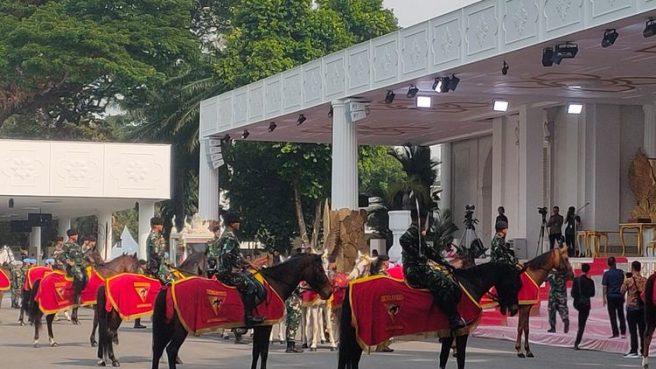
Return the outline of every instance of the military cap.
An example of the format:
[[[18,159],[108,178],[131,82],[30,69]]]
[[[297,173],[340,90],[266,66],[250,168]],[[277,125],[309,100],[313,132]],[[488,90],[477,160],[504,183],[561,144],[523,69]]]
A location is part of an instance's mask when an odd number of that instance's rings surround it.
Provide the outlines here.
[[[234,212],[228,212],[224,214],[223,215],[223,219],[225,224],[228,225],[235,223],[240,223],[240,218],[238,213]]]
[[[150,222],[151,226],[162,225],[163,225],[162,219],[159,217],[152,217],[150,220]]]
[[[390,259],[388,255],[386,255],[382,254],[384,255],[379,255],[377,259],[380,261],[389,261]]]
[[[68,229],[66,233],[68,237],[74,236],[79,234],[78,233],[77,230],[73,229]]]

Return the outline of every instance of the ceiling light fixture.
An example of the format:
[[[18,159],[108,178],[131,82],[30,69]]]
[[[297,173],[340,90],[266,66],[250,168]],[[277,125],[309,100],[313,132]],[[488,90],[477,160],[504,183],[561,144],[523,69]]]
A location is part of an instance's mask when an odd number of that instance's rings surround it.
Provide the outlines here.
[[[493,110],[495,111],[502,112],[506,112],[509,106],[509,102],[505,100],[494,100],[493,106]]]
[[[452,76],[449,80],[447,77],[447,90],[454,91],[455,91],[458,86],[460,79],[453,74],[452,73]]]
[[[554,52],[552,47],[547,47],[543,49],[542,56],[542,65],[545,67],[551,67],[553,64],[553,60]]]
[[[242,134],[241,137],[242,139],[246,139],[248,138],[250,134],[249,131],[245,129]]]
[[[646,24],[645,28],[643,32],[643,36],[646,38],[656,35],[656,19],[652,18],[648,18],[650,19],[646,22]]]
[[[578,48],[577,44],[566,42],[568,43],[556,45],[554,49],[553,62],[559,66],[563,59],[570,59],[576,56],[578,52]]]
[[[331,104],[328,114],[328,117],[331,118],[333,117],[333,108]]]
[[[8,208],[14,208],[14,199],[12,198],[11,197],[8,201]]]
[[[583,105],[582,104],[574,103],[570,103],[568,106],[568,114],[572,114],[577,115],[581,114],[583,109]]]
[[[501,68],[502,74],[503,76],[507,75],[509,70],[509,66],[505,60],[503,62],[502,70]]]
[[[407,98],[414,98],[417,94],[419,91],[419,89],[414,85],[410,85],[410,86],[406,95]]]
[[[393,91],[392,90],[388,90],[385,97],[385,102],[386,104],[390,104],[393,103],[394,99],[395,99],[395,95]]]
[[[269,132],[271,133],[272,132],[277,128],[277,124],[276,123],[272,121],[269,126],[268,131]]]
[[[305,114],[299,114],[299,116],[297,120],[297,126],[299,126],[304,123],[307,119],[304,115]]]
[[[616,30],[617,29],[607,29],[604,33],[603,38],[601,44],[602,48],[606,48],[612,46],[618,38],[619,34]]]
[[[443,91],[444,86],[445,88],[445,82],[444,84],[443,78],[438,77],[436,78],[435,78],[432,88],[435,92],[440,93],[445,92],[447,91]]]
[[[417,99],[417,107],[422,108],[430,108],[432,105],[432,101],[431,97],[427,96],[418,96]]]

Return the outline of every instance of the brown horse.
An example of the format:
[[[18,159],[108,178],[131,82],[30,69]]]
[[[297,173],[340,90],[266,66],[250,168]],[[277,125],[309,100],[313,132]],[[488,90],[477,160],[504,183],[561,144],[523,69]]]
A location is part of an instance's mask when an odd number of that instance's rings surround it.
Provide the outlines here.
[[[557,247],[549,251],[536,257],[525,264],[523,268],[524,270],[538,286],[545,282],[550,272],[554,269],[566,273],[569,279],[573,279],[573,270],[569,261],[566,247]],[[533,304],[520,304],[517,334],[515,346],[518,357],[523,358],[527,357],[531,358],[535,355],[530,351],[529,340],[529,322],[530,314]],[[524,347],[525,353],[521,351],[521,347],[522,333],[524,336]]]
[[[105,309],[106,296],[105,285],[98,290],[98,295],[94,316],[98,317],[99,327],[99,344],[97,353],[99,366],[106,366],[109,361],[116,367],[120,365],[114,354],[113,345],[118,343],[118,330],[122,322],[120,315],[115,311],[107,312]],[[182,279],[191,276],[206,275],[207,271],[207,254],[198,252],[200,253],[193,253],[178,267],[169,267],[169,271],[174,277],[174,279]],[[176,356],[176,361],[180,364],[183,362]],[[157,276],[150,276],[153,277],[157,279]]]
[[[139,261],[135,255],[123,255],[116,258],[109,262],[95,267],[96,272],[103,278],[108,278],[120,273],[136,273],[140,268]],[[34,300],[38,292],[41,281],[37,281],[34,286],[30,294],[31,305],[30,310],[30,319],[33,323],[35,328],[34,343],[34,347],[38,347],[39,333],[42,324],[41,319],[44,314],[39,308],[38,303]],[[55,314],[48,314],[46,318],[50,346],[54,347],[58,345],[54,339],[52,324]]]
[[[323,268],[321,256],[314,254],[303,254],[292,258],[285,262],[269,268],[263,269],[260,272],[276,293],[284,300],[288,298],[301,281],[306,281],[314,291],[318,292],[322,299],[328,299],[332,293],[332,288]],[[179,350],[186,338],[188,333],[181,323],[176,312],[171,322],[166,322],[166,291],[162,290],[156,299],[153,320],[153,352],[152,369],[158,369],[160,358],[166,348],[168,359],[169,369],[177,369],[176,359]],[[266,369],[272,325],[263,325],[254,327],[254,334],[251,369],[256,369],[259,358],[262,357],[261,369]]]

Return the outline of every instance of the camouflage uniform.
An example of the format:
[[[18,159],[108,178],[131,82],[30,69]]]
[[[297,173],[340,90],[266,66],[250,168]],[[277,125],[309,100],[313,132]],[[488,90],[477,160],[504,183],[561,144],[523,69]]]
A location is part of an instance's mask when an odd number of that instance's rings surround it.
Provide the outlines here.
[[[509,244],[505,242],[505,237],[500,236],[499,234],[496,234],[493,239],[491,243],[491,261],[494,262],[503,263],[512,265],[516,265],[518,262],[518,260],[514,254],[513,250],[509,246]]]
[[[220,254],[220,246],[219,242],[220,238],[215,237],[213,240],[208,243],[208,249],[207,253],[208,261],[208,271],[207,269],[208,278],[212,278],[217,272],[218,262]]]
[[[81,291],[86,285],[87,281],[87,277],[84,271],[85,267],[84,262],[84,254],[82,248],[75,242],[69,241],[64,244],[62,252],[59,256],[60,263],[64,265],[67,276],[74,278],[75,296],[76,305],[78,304]],[[69,260],[74,262],[74,266],[68,265]]]
[[[149,234],[147,241],[147,267],[151,274],[156,276],[164,283],[170,282],[171,276],[164,263],[168,256],[165,239],[161,234],[162,233],[152,230]]]
[[[62,255],[64,251],[63,248],[61,249],[55,249],[53,252],[52,257],[54,260],[53,268],[59,270],[65,270],[64,264],[62,262]]]
[[[417,224],[413,223],[400,239],[400,243],[403,249],[402,256],[403,267],[405,276],[408,283],[412,288],[424,288],[430,290],[433,296],[434,302],[448,318],[451,326],[454,327],[460,320],[456,307],[461,295],[461,291],[458,285],[448,276],[446,272],[431,268],[428,264],[428,259],[433,261],[450,270],[451,266],[447,264],[436,250],[427,246],[425,238],[421,237],[421,250],[419,247],[419,230]]]
[[[20,299],[22,295],[22,289],[24,281],[25,275],[23,270],[21,266],[15,264],[11,271],[11,304],[12,308],[20,308]]]
[[[569,315],[567,301],[566,273],[561,272],[551,272],[548,276],[548,280],[550,287],[548,306],[549,322],[551,331],[555,331],[556,323],[556,311],[558,312],[565,326],[565,333],[567,333],[569,326]]]
[[[295,344],[296,335],[301,323],[301,316],[302,312],[301,308],[300,289],[297,287],[289,298],[285,302],[287,315],[286,318],[286,340],[288,344],[293,343]]]

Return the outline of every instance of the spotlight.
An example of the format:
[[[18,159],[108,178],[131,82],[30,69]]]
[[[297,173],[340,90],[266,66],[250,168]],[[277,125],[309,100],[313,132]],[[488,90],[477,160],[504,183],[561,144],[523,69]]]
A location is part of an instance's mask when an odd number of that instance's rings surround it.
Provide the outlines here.
[[[568,43],[556,45],[554,49],[553,62],[558,65],[560,64],[563,59],[568,59],[573,58],[577,55],[578,51],[578,47],[575,43]]]
[[[432,104],[431,103],[431,97],[427,96],[418,96],[417,99],[417,107],[422,108],[430,108]]]
[[[328,114],[328,117],[331,118],[333,117],[333,108],[331,104]]]
[[[419,89],[414,85],[410,85],[410,86],[407,93],[407,98],[414,98],[417,94],[419,91]]]
[[[502,71],[502,75],[507,75],[509,70],[509,66],[504,59],[503,65],[501,71]]]
[[[226,134],[224,138],[222,140],[227,143],[230,143],[231,139],[230,135]]]
[[[460,81],[460,79],[453,74],[452,73],[452,77],[449,80],[447,77],[447,90],[455,91]]]
[[[656,19],[652,18],[651,18],[646,22],[646,26],[643,32],[643,36],[646,38],[656,35]]]
[[[299,116],[297,122],[297,126],[299,126],[304,123],[307,119],[304,115],[305,114],[299,114]]]
[[[581,114],[583,107],[583,105],[582,104],[572,103],[568,105],[568,113],[571,114],[577,115]]]
[[[14,209],[14,199],[12,198],[11,197],[8,201],[8,208],[12,209],[13,207]]]
[[[246,139],[248,138],[250,134],[249,131],[245,129],[242,134],[241,137],[242,139]]]
[[[268,130],[270,133],[274,131],[277,127],[276,123],[274,122],[270,122],[270,124]]]
[[[613,45],[617,39],[619,35],[616,29],[607,29],[604,33],[601,45],[604,48],[606,48]]]
[[[553,48],[549,47],[547,47],[543,49],[542,58],[542,65],[545,67],[551,67],[553,64],[553,59],[554,53]]]
[[[388,90],[386,95],[385,98],[385,102],[386,104],[390,104],[393,103],[394,99],[395,99],[395,95],[393,91],[392,90]]]
[[[496,111],[503,112],[507,111],[507,110],[509,106],[509,102],[504,100],[494,100],[493,106],[493,110]]]
[[[445,85],[442,78],[438,77],[436,78],[435,79],[431,89],[438,93],[445,92],[441,90],[445,87]]]

